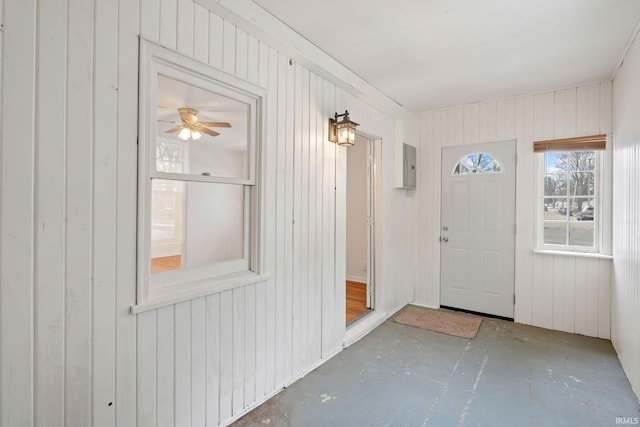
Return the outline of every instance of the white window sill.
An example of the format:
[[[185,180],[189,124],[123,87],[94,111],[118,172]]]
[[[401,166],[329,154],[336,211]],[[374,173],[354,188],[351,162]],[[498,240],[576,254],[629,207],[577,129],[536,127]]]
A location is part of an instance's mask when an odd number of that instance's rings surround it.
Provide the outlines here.
[[[171,292],[166,292],[150,298],[145,302],[130,307],[131,314],[136,314],[152,310],[190,300],[225,291],[234,288],[261,282],[268,280],[270,276],[250,273],[225,278],[221,278],[209,279],[183,286]]]
[[[571,251],[548,250],[546,249],[534,249],[532,253],[547,255],[555,255],[577,257],[589,258],[602,259],[607,259],[612,260],[614,256],[600,253],[579,252]]]

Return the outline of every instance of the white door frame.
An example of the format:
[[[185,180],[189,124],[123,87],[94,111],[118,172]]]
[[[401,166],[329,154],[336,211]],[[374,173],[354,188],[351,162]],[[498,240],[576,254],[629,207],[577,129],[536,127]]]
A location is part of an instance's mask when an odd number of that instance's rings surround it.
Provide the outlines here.
[[[366,142],[368,146],[367,153],[367,226],[367,307],[371,309],[370,314],[376,311],[376,307],[383,307],[382,300],[383,291],[382,286],[382,270],[381,266],[382,242],[382,184],[381,175],[382,169],[381,165],[382,159],[382,139],[358,130],[356,144]],[[352,322],[347,329],[349,329],[357,323],[362,322]]]

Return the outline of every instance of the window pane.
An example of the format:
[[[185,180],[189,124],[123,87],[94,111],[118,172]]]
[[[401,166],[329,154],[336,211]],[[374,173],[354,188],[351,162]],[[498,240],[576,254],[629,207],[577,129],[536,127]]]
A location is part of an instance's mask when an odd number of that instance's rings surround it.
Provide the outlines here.
[[[229,97],[181,82],[158,74],[157,103],[156,171],[243,179],[249,179],[249,105]],[[167,170],[166,163],[169,157],[171,162],[181,164],[177,170]],[[173,147],[171,152],[167,147]]]
[[[546,173],[544,180],[544,196],[566,196],[567,182],[567,175],[564,173]]]
[[[593,198],[594,192],[595,191],[594,174],[593,172],[573,172],[569,174],[570,176],[570,196],[585,196],[586,199]]]
[[[570,224],[569,244],[573,246],[590,247],[594,246],[594,221],[577,221]]]
[[[566,199],[552,199],[546,198],[545,203],[543,207],[543,217],[545,221],[566,221],[566,217],[565,215],[563,206],[566,206]]]
[[[244,258],[245,248],[245,188],[241,185],[193,182],[185,182],[153,179],[152,184],[151,205],[152,209],[151,258],[151,273],[195,267]],[[179,242],[168,248],[162,245],[169,235],[180,238]],[[164,248],[163,252],[156,248]],[[171,189],[169,196],[167,189]]]
[[[174,257],[182,252],[182,197],[184,186],[182,182],[161,180],[152,180],[151,218],[151,256],[161,260],[152,267],[152,273],[179,268],[179,258]]]
[[[595,171],[596,155],[594,151],[581,151],[579,152],[545,152],[545,172],[574,171]]]
[[[468,155],[460,160],[454,168],[453,175],[475,174],[498,173],[502,171],[502,165],[494,157],[489,154],[483,153],[474,153]]]
[[[544,221],[544,244],[567,245],[566,238],[566,232],[567,222],[548,222]]]
[[[583,151],[579,152],[544,152],[543,199],[543,244],[574,247],[595,248],[595,236],[597,232],[597,224],[594,220],[595,214],[597,179],[596,163],[597,155],[595,151]]]

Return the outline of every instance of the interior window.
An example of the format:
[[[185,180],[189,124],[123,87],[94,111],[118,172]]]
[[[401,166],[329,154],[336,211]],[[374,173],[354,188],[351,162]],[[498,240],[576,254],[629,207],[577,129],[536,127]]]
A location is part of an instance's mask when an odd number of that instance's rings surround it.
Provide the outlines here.
[[[236,276],[257,275],[258,242],[257,219],[258,201],[256,175],[256,155],[258,143],[263,90],[171,51],[143,42],[141,50],[144,60],[141,67],[141,115],[139,147],[138,303],[161,300],[169,295],[188,293],[190,288],[215,285],[221,280]]]

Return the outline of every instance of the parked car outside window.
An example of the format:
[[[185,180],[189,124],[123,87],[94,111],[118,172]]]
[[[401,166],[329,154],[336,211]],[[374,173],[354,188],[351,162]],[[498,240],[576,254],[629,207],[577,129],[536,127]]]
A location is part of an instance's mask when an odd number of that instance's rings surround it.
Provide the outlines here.
[[[588,220],[593,221],[594,217],[594,207],[592,206],[587,206],[576,216],[577,220],[583,220],[587,221]]]

